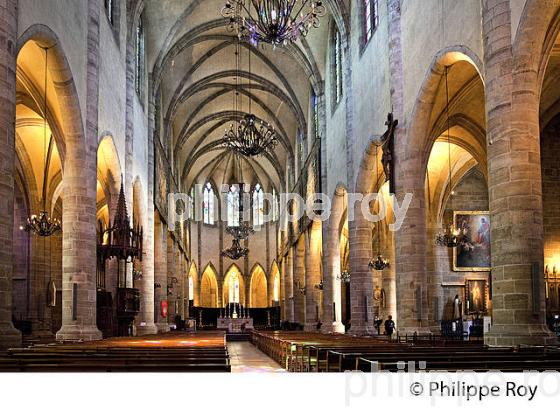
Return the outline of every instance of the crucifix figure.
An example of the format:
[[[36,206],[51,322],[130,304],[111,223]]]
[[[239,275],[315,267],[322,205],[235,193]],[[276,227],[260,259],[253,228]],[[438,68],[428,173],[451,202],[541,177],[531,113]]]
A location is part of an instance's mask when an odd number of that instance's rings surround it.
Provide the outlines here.
[[[389,113],[385,125],[388,127],[386,132],[381,137],[382,158],[381,159],[386,179],[389,181],[389,191],[391,194],[395,194],[394,157],[394,138],[395,130],[399,122],[393,118],[393,113]]]

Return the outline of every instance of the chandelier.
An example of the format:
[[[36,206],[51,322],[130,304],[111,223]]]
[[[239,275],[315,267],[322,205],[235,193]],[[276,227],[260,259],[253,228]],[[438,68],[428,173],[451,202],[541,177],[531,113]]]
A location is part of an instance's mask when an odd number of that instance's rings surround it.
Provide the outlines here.
[[[308,0],[228,0],[220,13],[230,21],[230,28],[237,30],[239,36],[248,39],[254,46],[262,42],[278,46],[297,41],[301,37],[305,37],[311,28],[317,28],[321,25],[319,18],[326,14],[326,9],[322,1]]]
[[[378,254],[377,259],[369,261],[368,266],[371,269],[375,270],[380,271],[384,270],[390,266],[389,260],[385,258],[379,253]],[[375,179],[376,177],[376,192],[379,196],[380,189],[379,188],[379,170],[378,151],[379,147],[376,146],[375,156],[376,172]],[[381,235],[379,227],[379,220],[377,223],[377,246],[378,252],[380,252],[381,246]]]
[[[382,257],[382,255],[378,255],[376,259],[369,262],[368,265],[370,269],[378,271],[382,271],[390,266],[389,260]]]
[[[226,228],[226,232],[230,234],[233,238],[239,240],[237,241],[245,240],[250,235],[254,233],[254,229],[253,228],[249,222],[244,222],[237,226],[230,226]]]
[[[258,156],[263,154],[275,147],[278,141],[274,128],[269,124],[262,121],[257,122],[255,115],[249,113],[245,115],[236,127],[232,123],[229,130],[225,131],[224,142],[225,147],[239,154],[247,157]]]
[[[42,237],[48,237],[54,235],[62,230],[61,223],[57,218],[51,218],[46,208],[46,200],[47,168],[47,133],[47,92],[48,58],[48,48],[44,48],[45,52],[45,73],[44,82],[45,90],[44,94],[43,131],[43,137],[44,169],[42,193],[42,209],[38,215],[32,215],[27,218],[25,226],[19,228]],[[49,144],[49,146],[52,139],[52,135]]]
[[[336,278],[344,283],[350,283],[351,279],[351,275],[347,270],[343,270],[340,275],[336,276],[338,277]]]
[[[249,100],[248,113],[244,115],[241,121],[232,123],[229,129],[226,129],[223,139],[223,146],[228,149],[240,155],[247,157],[252,157],[262,155],[272,150],[276,145],[278,141],[276,132],[272,126],[262,120],[258,121],[256,117],[252,112],[252,99],[249,95]],[[243,111],[242,102],[239,101],[240,73],[240,42],[238,38],[235,52],[236,60],[236,81],[234,89],[234,95],[233,104],[234,112]],[[251,85],[251,50],[249,50],[249,56],[248,60],[249,70],[249,89]]]
[[[452,219],[446,229],[436,235],[435,243],[439,246],[451,248],[458,247],[466,241],[466,233],[463,229],[459,229],[454,226],[453,220]],[[452,175],[451,152],[450,129],[449,100],[448,75],[448,68],[446,65],[445,70],[445,79],[446,101],[447,131],[448,157],[448,169],[449,175],[448,175],[450,190],[450,209],[453,209],[453,200],[454,192],[452,188]]]
[[[221,251],[221,255],[228,258],[233,260],[237,260],[248,255],[249,251],[249,249],[247,248],[241,247],[239,243],[240,241],[239,239],[233,238],[232,242],[232,246],[229,248]]]

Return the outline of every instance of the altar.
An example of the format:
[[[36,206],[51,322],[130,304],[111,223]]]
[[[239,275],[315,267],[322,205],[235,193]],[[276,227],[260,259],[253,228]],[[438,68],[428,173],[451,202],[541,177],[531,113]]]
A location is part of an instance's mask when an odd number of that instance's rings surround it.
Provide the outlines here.
[[[223,317],[217,319],[217,329],[222,330],[226,330],[230,333],[240,333],[244,330],[254,330],[253,323],[253,318],[231,318]]]

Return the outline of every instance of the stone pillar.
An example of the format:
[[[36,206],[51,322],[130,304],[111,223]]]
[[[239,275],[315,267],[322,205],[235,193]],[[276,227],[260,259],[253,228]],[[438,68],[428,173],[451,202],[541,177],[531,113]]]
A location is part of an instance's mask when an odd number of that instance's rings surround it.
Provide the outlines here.
[[[293,247],[290,247],[286,256],[284,264],[285,266],[285,278],[284,276],[285,284],[284,286],[285,290],[285,320],[290,322],[294,322],[294,288],[293,253]]]
[[[344,195],[337,191],[332,202],[332,210],[330,218],[322,223],[322,247],[323,279],[324,283],[323,296],[323,320],[321,332],[326,333],[345,333],[344,326],[341,321],[342,317],[341,281],[339,278],[341,274],[340,238],[339,227],[344,206]]]
[[[176,314],[175,303],[177,297],[178,285],[175,281],[176,275],[177,266],[176,251],[176,244],[173,236],[168,231],[167,236],[167,278],[168,288],[167,292],[168,306],[169,315],[168,320],[169,323],[174,323],[174,319]]]
[[[98,132],[99,68],[99,13],[102,5],[99,0],[88,0],[87,39],[86,108],[86,117],[80,122],[79,104],[72,99],[63,100],[71,93],[75,93],[72,76],[69,69],[57,67],[55,62],[51,69],[60,104],[66,112],[65,139],[67,146],[63,180],[64,189],[63,212],[63,275],[62,298],[62,326],[57,335],[57,340],[95,340],[103,338],[97,327],[96,290],[96,189]],[[55,55],[61,51],[56,45],[53,49]],[[84,136],[82,128],[86,130]]]
[[[509,0],[484,0],[483,5],[483,25],[486,111],[488,148],[489,186],[489,202],[491,217],[492,275],[492,288],[493,322],[491,331],[485,334],[485,342],[490,345],[549,344],[557,340],[545,325],[545,311],[543,273],[543,248],[542,199],[539,114],[539,95],[535,72],[527,70],[514,72],[515,63],[511,42],[511,13]],[[520,56],[529,60],[535,57]]]
[[[30,296],[30,318],[32,326],[32,334],[33,338],[47,341],[53,337],[47,304],[47,295],[48,279],[47,279],[50,250],[50,238],[31,234],[31,247]]]
[[[402,150],[406,147],[402,147],[397,153],[396,167],[397,177],[397,199],[401,204],[406,194],[412,194],[412,201],[405,219],[400,229],[394,233],[395,243],[396,297],[396,319],[397,331],[402,334],[426,334],[430,333],[428,325],[428,314],[427,293],[428,283],[426,267],[426,254],[427,250],[426,237],[426,220],[424,198],[424,172],[421,168],[419,157],[399,159],[399,155],[404,156]]]
[[[320,315],[321,290],[314,287],[319,284],[321,279],[321,222],[313,222],[310,227],[306,236],[305,247],[305,281],[306,285],[305,306],[305,324],[304,329],[307,331],[317,331],[317,323],[321,320]]]
[[[155,313],[156,311],[155,326],[157,327],[158,333],[164,333],[169,331],[168,319],[163,317],[162,318],[161,302],[167,300],[167,232],[165,224],[161,221],[158,212],[155,213],[154,236],[154,256],[155,266],[154,270],[155,282]]]
[[[351,326],[349,332],[354,335],[366,335],[373,334],[374,329],[373,316],[373,275],[368,266],[369,262],[372,258],[372,233],[370,222],[366,220],[361,210],[361,204],[359,201],[353,204],[348,203],[348,207],[354,207],[354,220],[349,219],[349,242],[351,277],[350,287],[351,311]]]
[[[294,261],[294,271],[293,275],[294,279],[294,321],[304,326],[305,322],[305,296],[301,293],[300,288],[306,289],[305,292],[313,292],[308,288],[308,284],[305,281],[305,232],[300,238],[297,243],[294,250],[295,254]]]
[[[152,82],[150,82],[149,102],[148,111],[148,139],[147,154],[148,158],[147,187],[147,197],[142,196],[146,204],[146,213],[144,230],[143,247],[144,252],[142,264],[143,276],[139,288],[141,295],[141,306],[138,318],[139,325],[136,330],[138,335],[154,334],[158,332],[155,323],[155,317],[157,309],[155,309],[155,298],[154,253],[155,246],[154,233],[154,204],[152,199],[154,190],[154,149],[153,140],[155,124],[155,106],[153,93],[151,89]],[[128,87],[127,90],[127,118],[130,114],[128,112]],[[133,86],[133,82],[129,83],[127,76],[127,87]]]
[[[142,263],[142,278],[139,282],[139,288],[141,295],[141,303],[140,312],[137,319],[136,334],[141,335],[156,334],[158,330],[154,322],[155,310],[154,294],[155,292],[154,285],[155,281],[154,272],[154,250],[155,246],[154,235],[154,211],[153,204],[148,206],[147,219],[147,223],[144,227],[143,250],[144,251]],[[153,203],[149,199],[147,203]]]
[[[0,0],[0,36],[2,40],[2,47],[0,47],[0,201],[0,238],[1,243],[0,250],[0,348],[21,346],[21,333],[14,328],[12,321],[12,286],[13,252],[14,200],[14,170],[15,148],[16,55],[17,17],[17,0]]]

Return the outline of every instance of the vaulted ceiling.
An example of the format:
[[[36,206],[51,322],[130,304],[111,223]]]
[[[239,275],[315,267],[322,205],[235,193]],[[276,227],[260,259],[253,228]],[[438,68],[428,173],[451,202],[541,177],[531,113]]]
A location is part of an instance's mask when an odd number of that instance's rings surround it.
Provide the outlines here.
[[[274,48],[267,44],[254,48],[243,42],[240,46],[239,62],[240,76],[236,81],[236,59],[237,39],[220,12],[226,0],[147,0],[144,13],[147,39],[148,65],[156,92],[161,118],[159,135],[173,163],[175,176],[183,188],[210,180],[217,184],[243,182],[253,184],[258,181],[267,189],[284,190],[287,164],[293,164],[298,130],[307,131],[309,105],[312,92],[321,93],[324,79],[328,33],[332,18],[328,15],[322,18],[320,28],[312,30],[308,37],[289,46]],[[272,155],[254,158],[241,158],[224,149],[220,143],[226,129],[237,119],[249,112],[249,105],[257,118],[273,125],[279,136],[280,141]],[[239,105],[234,107],[235,83],[239,82]]]

